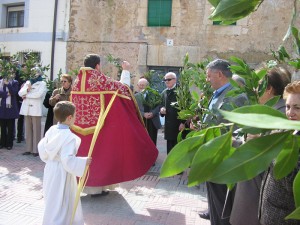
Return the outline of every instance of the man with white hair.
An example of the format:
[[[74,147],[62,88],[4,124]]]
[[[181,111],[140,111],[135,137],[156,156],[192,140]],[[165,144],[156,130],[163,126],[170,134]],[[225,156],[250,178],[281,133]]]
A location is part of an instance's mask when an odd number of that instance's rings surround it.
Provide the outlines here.
[[[138,86],[140,90],[140,92],[136,94],[135,95],[135,96],[140,112],[149,135],[155,145],[156,145],[157,141],[157,135],[158,131],[161,127],[161,125],[159,115],[159,111],[160,105],[158,104],[156,105],[148,104],[148,102],[151,102],[151,98],[155,98],[156,97],[152,95],[154,94],[145,88],[149,85],[148,79],[147,81],[145,78],[141,78],[138,82]]]
[[[164,77],[164,81],[166,85],[167,88],[162,92],[162,106],[160,110],[160,112],[161,116],[165,116],[165,129],[164,127],[165,140],[167,140],[167,154],[170,154],[169,153],[173,147],[177,144],[177,137],[179,132],[185,128],[184,121],[178,119],[178,109],[171,105],[172,103],[177,101],[176,96],[176,85],[177,79],[176,74],[172,72],[168,72]]]

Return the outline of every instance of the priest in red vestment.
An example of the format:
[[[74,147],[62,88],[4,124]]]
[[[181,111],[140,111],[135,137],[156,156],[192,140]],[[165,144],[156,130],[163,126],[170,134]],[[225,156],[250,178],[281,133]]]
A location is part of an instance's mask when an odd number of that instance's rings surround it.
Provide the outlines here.
[[[129,71],[123,70],[121,78],[127,85],[106,76],[100,72],[100,56],[95,54],[88,54],[84,61],[84,67],[81,68],[72,88],[71,97],[71,101],[76,105],[76,120],[72,129],[81,139],[81,144],[78,152],[78,156],[87,156],[93,135],[99,116],[102,116],[113,95],[117,92],[117,95],[104,121],[104,125],[97,138],[92,155],[93,163],[90,165],[88,179],[86,185],[87,188],[95,188],[127,181],[135,179],[145,174],[155,162],[158,154],[158,150],[151,140],[144,126],[134,97],[129,87],[128,81],[130,77]],[[99,194],[99,192],[94,192],[88,194]]]

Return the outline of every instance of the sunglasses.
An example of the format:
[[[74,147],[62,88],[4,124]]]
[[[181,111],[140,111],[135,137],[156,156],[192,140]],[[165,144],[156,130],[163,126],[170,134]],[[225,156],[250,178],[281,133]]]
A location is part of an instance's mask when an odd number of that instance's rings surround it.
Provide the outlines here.
[[[176,78],[169,78],[167,79],[162,80],[164,81],[164,82],[173,80],[174,79]]]

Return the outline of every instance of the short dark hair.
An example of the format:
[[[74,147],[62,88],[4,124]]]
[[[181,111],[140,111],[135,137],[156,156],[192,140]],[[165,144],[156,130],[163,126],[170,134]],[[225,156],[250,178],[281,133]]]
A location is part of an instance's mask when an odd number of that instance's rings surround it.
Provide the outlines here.
[[[64,122],[67,118],[67,117],[71,115],[73,116],[75,113],[75,106],[72,102],[68,101],[61,101],[57,103],[56,104],[53,110],[55,118],[56,118],[59,123]]]
[[[100,64],[100,56],[96,54],[89,54],[85,56],[84,62],[84,66],[86,67],[90,67],[94,69],[95,69],[97,64]]]
[[[232,76],[232,73],[230,69],[231,64],[227,61],[223,59],[215,59],[206,66],[207,69],[216,70],[217,70],[221,71],[224,75],[225,76],[229,78],[233,77]]]
[[[274,95],[280,95],[282,98],[284,91],[284,90],[288,83],[290,83],[290,79],[287,77],[285,73],[278,68],[274,67],[267,72],[267,80],[268,86],[272,86],[274,90]]]

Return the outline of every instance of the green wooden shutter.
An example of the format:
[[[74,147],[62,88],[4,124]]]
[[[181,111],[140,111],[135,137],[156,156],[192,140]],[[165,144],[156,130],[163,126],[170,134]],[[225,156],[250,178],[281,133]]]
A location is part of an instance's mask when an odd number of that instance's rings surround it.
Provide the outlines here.
[[[171,26],[172,3],[172,0],[148,0],[148,26]]]

